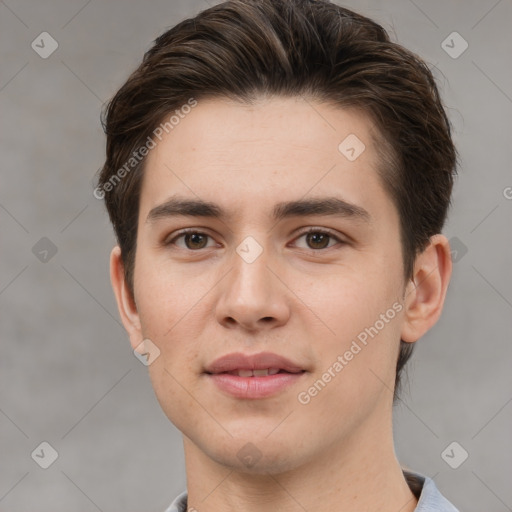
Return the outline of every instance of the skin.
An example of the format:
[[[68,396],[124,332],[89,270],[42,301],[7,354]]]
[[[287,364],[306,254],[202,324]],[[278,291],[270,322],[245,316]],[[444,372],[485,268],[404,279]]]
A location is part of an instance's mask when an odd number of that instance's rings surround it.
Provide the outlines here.
[[[246,105],[219,99],[201,101],[148,155],[140,201],[133,298],[125,284],[119,246],[111,253],[111,278],[120,313],[134,350],[147,337],[160,349],[160,355],[148,367],[155,393],[166,415],[183,433],[189,498],[188,505],[200,511],[260,511],[346,510],[413,511],[416,505],[395,455],[392,434],[392,405],[396,363],[400,339],[413,343],[435,324],[441,313],[451,272],[450,248],[446,237],[439,233],[416,259],[413,279],[404,282],[398,214],[377,173],[378,158],[372,135],[376,129],[364,114],[298,98],[272,98]],[[233,352],[258,353],[264,350],[284,355],[308,370],[299,382],[272,397],[256,400],[236,399],[220,391],[203,372],[205,366],[221,355]],[[276,202],[335,196],[366,210],[370,219],[325,215],[294,216],[276,222],[271,215]],[[299,402],[296,396],[317,381],[350,346],[357,335],[373,324],[395,303],[403,307],[307,405]],[[215,202],[232,215],[225,218],[172,216],[146,220],[150,211],[173,196]],[[349,161],[337,147],[350,134],[355,134],[367,147],[355,161]],[[248,235],[256,239],[263,251],[253,263],[247,263],[235,250]],[[236,454],[250,441],[261,458],[250,468]],[[209,237],[175,238],[182,228],[193,228]],[[302,234],[308,226],[332,232],[333,238]]]

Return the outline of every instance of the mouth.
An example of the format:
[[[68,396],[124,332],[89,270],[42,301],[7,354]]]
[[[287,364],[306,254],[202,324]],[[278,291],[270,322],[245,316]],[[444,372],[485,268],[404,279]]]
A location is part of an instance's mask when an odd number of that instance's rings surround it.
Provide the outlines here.
[[[304,372],[305,370],[294,371],[292,372],[283,369],[277,368],[267,368],[263,369],[237,369],[229,371],[212,374],[209,375],[219,375],[224,374],[236,376],[241,377],[262,377],[273,376],[273,375],[286,373],[287,374],[296,374]]]
[[[302,372],[306,369],[299,364],[283,356],[268,352],[263,352],[254,354],[234,353],[227,354],[218,358],[204,368],[206,373],[211,374],[229,373],[240,376],[262,376],[278,374],[279,372],[296,373]]]
[[[230,396],[240,399],[261,399],[276,395],[295,383],[307,373],[306,369],[282,356],[270,353],[262,353],[251,355],[239,353],[233,353],[219,358],[206,368],[205,373],[210,381],[214,383],[217,389]]]

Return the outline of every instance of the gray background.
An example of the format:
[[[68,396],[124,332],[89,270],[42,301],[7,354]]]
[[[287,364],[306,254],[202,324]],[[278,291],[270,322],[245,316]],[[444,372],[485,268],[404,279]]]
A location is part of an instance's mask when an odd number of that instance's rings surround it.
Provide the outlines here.
[[[186,483],[180,433],[167,421],[154,396],[145,367],[134,357],[119,321],[108,277],[108,256],[114,240],[103,204],[92,196],[94,174],[103,162],[104,138],[98,117],[103,103],[110,98],[161,31],[209,6],[204,0],[52,1],[7,0],[0,3],[0,107],[1,113],[0,264],[1,355],[0,360],[0,511],[162,511]],[[458,250],[446,306],[440,322],[418,343],[401,403],[396,406],[395,435],[398,456],[403,464],[435,478],[438,486],[463,512],[499,512],[512,510],[511,384],[512,252],[511,234],[512,206],[511,142],[512,106],[511,37],[512,4],[510,0],[461,1],[353,1],[343,3],[381,22],[394,38],[427,60],[438,78],[462,160],[451,213],[445,232]],[[58,451],[58,459],[45,471],[30,456],[42,441],[47,441]],[[42,31],[48,31],[60,46],[51,56],[43,60],[30,46]],[[455,440],[470,456],[459,468],[453,470],[440,455]],[[459,58],[449,56],[440,44],[455,30],[470,44]],[[46,263],[36,244],[43,237],[50,239],[58,251]],[[461,459],[461,448],[455,447],[452,459]],[[447,41],[457,51],[462,41]]]

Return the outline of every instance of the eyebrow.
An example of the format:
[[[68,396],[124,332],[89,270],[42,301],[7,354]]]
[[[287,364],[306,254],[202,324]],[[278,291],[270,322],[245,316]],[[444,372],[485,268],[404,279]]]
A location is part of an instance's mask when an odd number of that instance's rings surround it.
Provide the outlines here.
[[[371,223],[371,217],[366,209],[336,197],[322,197],[277,203],[273,210],[273,220],[278,221],[291,217],[316,216],[335,216]],[[203,217],[223,219],[234,217],[217,204],[199,199],[189,199],[173,196],[163,203],[151,209],[146,219],[146,223],[154,222],[160,219],[179,216]]]

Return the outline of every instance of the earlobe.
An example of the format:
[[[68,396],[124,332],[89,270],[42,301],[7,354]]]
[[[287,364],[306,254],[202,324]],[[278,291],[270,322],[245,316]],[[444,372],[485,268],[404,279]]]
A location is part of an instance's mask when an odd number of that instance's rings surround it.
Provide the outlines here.
[[[452,270],[452,264],[449,245],[448,241],[444,235],[439,234],[431,237],[430,242],[423,252],[416,257],[413,276],[406,291],[404,321],[402,326],[401,339],[406,342],[415,342],[429,330],[437,321],[441,314]]]
[[[116,245],[111,251],[110,260],[110,274],[111,282],[116,299],[119,313],[123,324],[130,338],[131,345],[134,349],[140,344],[143,339],[140,320],[135,301],[126,283],[124,275],[124,266],[122,260],[120,247]]]

